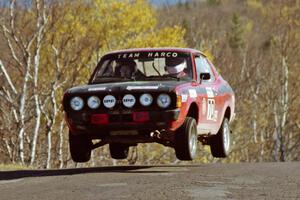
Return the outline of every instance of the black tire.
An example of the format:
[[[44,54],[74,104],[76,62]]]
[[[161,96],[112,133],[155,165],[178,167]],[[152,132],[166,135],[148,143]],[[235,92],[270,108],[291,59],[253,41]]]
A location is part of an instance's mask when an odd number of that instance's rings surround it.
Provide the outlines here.
[[[197,127],[195,119],[190,117],[186,117],[185,121],[181,127],[177,130],[175,137],[175,149],[176,157],[180,160],[192,160],[196,157],[197,149],[198,138],[197,133]]]
[[[230,131],[229,122],[227,118],[224,118],[224,119],[220,128],[217,134],[211,138],[210,139],[210,146],[212,156],[218,158],[223,158],[227,157],[230,151]]]
[[[125,144],[115,143],[111,143],[109,144],[110,154],[113,159],[126,159],[128,157],[129,147],[129,146]]]
[[[91,157],[92,141],[87,137],[83,135],[75,135],[70,132],[69,133],[69,141],[70,153],[73,161],[76,162],[87,162],[89,161]]]

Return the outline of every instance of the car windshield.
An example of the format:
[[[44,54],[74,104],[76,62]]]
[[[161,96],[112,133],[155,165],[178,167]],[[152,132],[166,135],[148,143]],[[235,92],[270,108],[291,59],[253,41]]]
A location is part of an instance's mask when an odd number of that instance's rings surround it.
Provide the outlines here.
[[[109,54],[103,57],[96,68],[94,75],[91,80],[92,83],[123,81],[149,80],[153,79],[156,80],[166,80],[175,79],[179,80],[184,79],[192,79],[192,73],[191,60],[188,53],[175,52],[171,51],[166,51],[164,52],[137,52],[119,53]]]

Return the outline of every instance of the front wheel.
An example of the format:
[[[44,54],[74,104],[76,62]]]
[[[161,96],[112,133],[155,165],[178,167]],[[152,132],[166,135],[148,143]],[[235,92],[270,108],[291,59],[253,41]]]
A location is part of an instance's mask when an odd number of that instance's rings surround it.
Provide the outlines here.
[[[76,135],[70,132],[69,133],[69,141],[70,153],[73,161],[76,162],[87,162],[91,159],[92,142],[89,138],[83,135]]]
[[[197,134],[197,127],[195,119],[190,117],[186,117],[185,121],[181,127],[177,130],[175,137],[175,149],[176,157],[180,160],[192,160],[196,157],[198,137]]]
[[[227,118],[224,118],[224,119],[220,128],[217,134],[213,136],[212,137],[210,140],[210,146],[211,152],[214,158],[215,157],[220,158],[224,158],[228,156],[230,149],[230,131],[229,122]]]

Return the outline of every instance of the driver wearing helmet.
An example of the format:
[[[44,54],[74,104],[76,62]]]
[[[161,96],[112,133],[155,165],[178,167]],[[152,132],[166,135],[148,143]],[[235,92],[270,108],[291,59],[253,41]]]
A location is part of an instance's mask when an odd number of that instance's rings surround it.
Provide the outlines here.
[[[165,62],[166,66],[165,67],[165,71],[167,71],[169,75],[171,75],[178,78],[185,77],[188,75],[183,71],[187,68],[187,64],[185,59],[181,57],[177,57],[175,58],[166,58]]]
[[[115,75],[120,76],[124,78],[128,78],[128,79],[132,78],[137,70],[137,67],[135,61],[131,60],[119,60],[117,63],[116,71]]]

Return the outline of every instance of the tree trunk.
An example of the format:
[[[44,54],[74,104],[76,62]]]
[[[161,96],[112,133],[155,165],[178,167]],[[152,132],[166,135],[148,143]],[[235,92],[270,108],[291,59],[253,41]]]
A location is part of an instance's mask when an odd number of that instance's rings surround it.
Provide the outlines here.
[[[280,102],[276,102],[274,106],[275,127],[275,151],[274,155],[276,161],[282,161],[282,162],[286,161],[287,152],[286,151],[286,144],[285,135],[284,133],[287,119],[288,111],[289,95],[288,91],[289,75],[288,77],[289,71],[285,56],[283,56],[282,59],[282,67],[284,76],[283,79],[283,85],[281,94],[280,98]],[[277,105],[277,103],[279,105],[279,109]]]
[[[25,128],[26,110],[26,106],[28,91],[28,84],[30,77],[30,67],[31,63],[30,62],[30,58],[28,58],[26,73],[24,79],[22,93],[20,103],[20,107],[19,114],[20,116],[19,131],[18,137],[19,141],[19,155],[21,163],[21,164],[25,164],[24,151],[24,140]]]
[[[63,152],[64,137],[63,136],[64,127],[65,125],[63,119],[60,124],[59,135],[59,149],[58,153],[59,163],[60,163],[59,168],[62,169],[64,167]]]
[[[46,168],[49,169],[51,168],[51,159],[52,153],[51,155],[52,145],[52,133],[53,132],[49,131],[47,137],[48,150],[47,153],[47,163]]]

